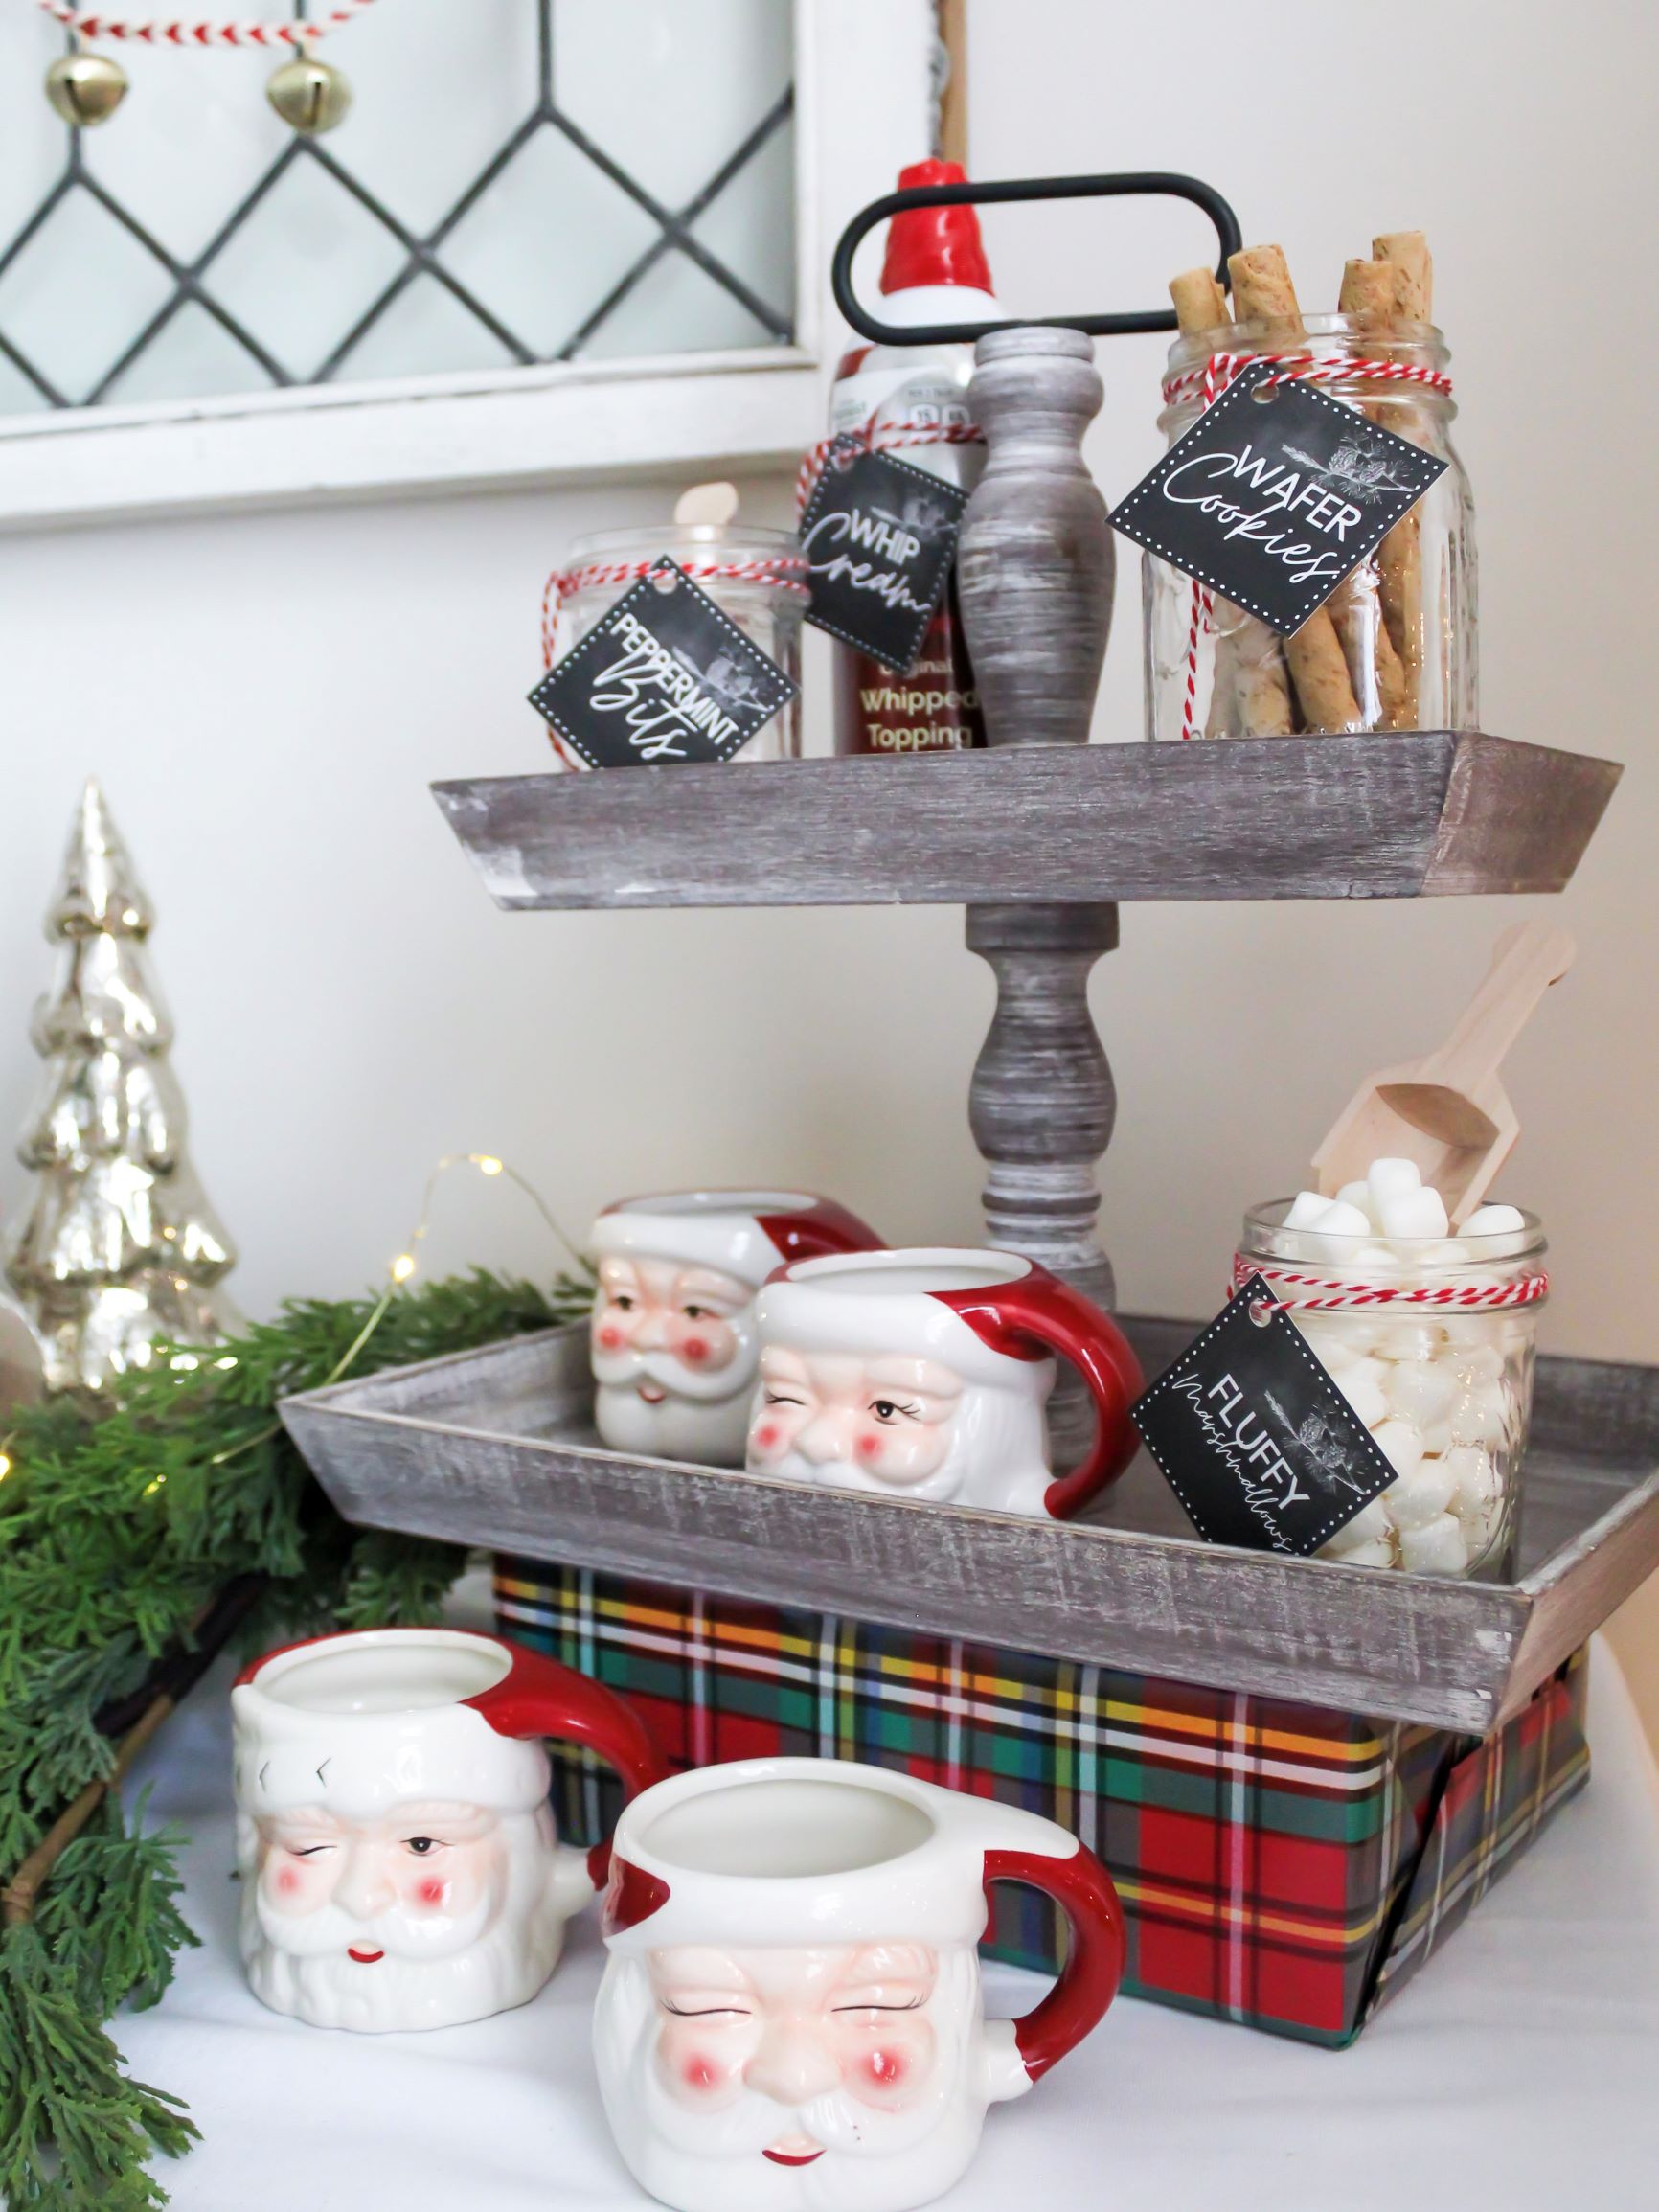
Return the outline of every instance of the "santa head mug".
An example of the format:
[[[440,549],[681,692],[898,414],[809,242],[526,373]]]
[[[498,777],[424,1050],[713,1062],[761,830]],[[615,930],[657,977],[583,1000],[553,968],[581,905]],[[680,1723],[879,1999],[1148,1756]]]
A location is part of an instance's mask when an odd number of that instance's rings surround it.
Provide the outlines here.
[[[1114,1997],[1125,1963],[1123,1914],[1105,1868],[1068,1833],[1038,1815],[864,1765],[786,1758],[740,1762],[678,1775],[649,1790],[620,1816],[602,1924],[609,1955],[595,2012],[595,2052],[602,2101],[621,2153],[641,2186],[679,2212],[906,2212],[949,2189],[972,2160],[989,2103],[1019,2095],[1090,2031]],[[1013,2022],[985,2019],[976,1946],[987,1923],[986,1884],[1002,1878],[1039,1887],[1062,1906],[1072,1936],[1062,1977],[1033,2012]]]
[[[613,1694],[559,1663],[488,1635],[440,1629],[388,1629],[330,1635],[270,1653],[244,1671],[232,1693],[243,1957],[254,1992],[269,2007],[317,2025],[371,2031],[453,2026],[529,2001],[544,1985],[559,1955],[564,1924],[603,1883],[609,1845],[585,1854],[557,1840],[544,1737],[588,1746],[619,1772],[630,1797],[664,1772],[638,1718]]]

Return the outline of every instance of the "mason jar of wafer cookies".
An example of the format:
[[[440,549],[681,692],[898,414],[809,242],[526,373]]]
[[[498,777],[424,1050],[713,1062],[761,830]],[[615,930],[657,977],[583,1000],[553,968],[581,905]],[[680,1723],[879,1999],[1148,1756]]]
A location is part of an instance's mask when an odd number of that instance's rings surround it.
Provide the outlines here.
[[[1169,358],[1160,425],[1172,445],[1247,363],[1270,360],[1283,376],[1311,379],[1325,395],[1447,463],[1444,472],[1301,627],[1286,637],[1155,555],[1144,558],[1147,734],[1155,740],[1478,727],[1476,561],[1472,494],[1449,435],[1455,411],[1445,341],[1432,320],[1432,268],[1422,233],[1398,233],[1376,239],[1371,258],[1347,262],[1336,313],[1303,313],[1280,247],[1246,248],[1228,262],[1232,298],[1209,270],[1190,271],[1170,283],[1180,330]]]

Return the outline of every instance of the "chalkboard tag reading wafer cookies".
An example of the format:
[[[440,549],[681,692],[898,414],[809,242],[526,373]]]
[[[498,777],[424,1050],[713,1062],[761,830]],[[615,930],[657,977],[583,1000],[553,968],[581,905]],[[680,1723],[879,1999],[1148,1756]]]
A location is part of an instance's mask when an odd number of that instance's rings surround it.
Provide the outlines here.
[[[917,468],[886,452],[862,450],[850,442],[830,448],[799,524],[800,542],[808,565],[809,621],[898,673],[908,673],[920,651],[929,625],[945,590],[966,493],[957,486]]]
[[[798,691],[796,683],[750,641],[711,598],[665,555],[532,690],[530,702],[590,767],[728,760]]]
[[[1448,464],[1293,376],[1278,382],[1272,362],[1248,363],[1109,517],[1117,530],[1285,635],[1296,633],[1444,471]]]
[[[1199,1336],[1131,1408],[1131,1418],[1199,1534],[1209,1541],[1303,1556],[1314,1553],[1397,1478],[1395,1470],[1260,1277],[1252,1277]]]

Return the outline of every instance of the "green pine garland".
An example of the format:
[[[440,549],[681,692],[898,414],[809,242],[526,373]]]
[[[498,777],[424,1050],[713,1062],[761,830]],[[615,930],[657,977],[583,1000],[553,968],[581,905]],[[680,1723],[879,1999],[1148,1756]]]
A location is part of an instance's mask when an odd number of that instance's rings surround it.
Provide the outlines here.
[[[252,1648],[327,1628],[432,1619],[463,1561],[452,1546],[348,1528],[330,1509],[274,1415],[278,1400],[336,1379],[459,1351],[577,1317],[592,1292],[568,1277],[547,1291],[478,1271],[385,1299],[290,1302],[279,1320],[132,1380],[113,1405],[94,1410],[61,1400],[21,1415],[1,1447],[11,1463],[0,1483],[0,1885],[9,1881],[75,1797],[114,1771],[117,1749],[98,1719],[142,1696],[157,1663],[185,1649],[213,1602],[239,1577],[261,1578],[242,1640]],[[154,2004],[191,1934],[176,1908],[175,1833],[144,1831],[142,1803],[127,1816],[113,1790],[52,1867],[29,1919],[11,1913],[0,1940],[0,2201],[13,2212],[151,2212],[168,2199],[148,2169],[153,2152],[181,2153],[197,2132],[175,2098],[126,2078],[104,2024],[122,2004]]]

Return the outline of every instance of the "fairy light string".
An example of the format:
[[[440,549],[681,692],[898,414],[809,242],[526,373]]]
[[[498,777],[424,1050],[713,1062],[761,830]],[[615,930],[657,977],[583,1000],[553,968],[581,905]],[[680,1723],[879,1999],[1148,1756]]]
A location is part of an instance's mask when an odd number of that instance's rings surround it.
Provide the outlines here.
[[[456,1168],[470,1167],[489,1180],[504,1176],[527,1197],[580,1275],[591,1278],[591,1266],[577,1250],[533,1182],[494,1153],[468,1152],[442,1155],[426,1177],[417,1220],[402,1248],[387,1266],[387,1282],[355,1337],[318,1387],[327,1389],[343,1379],[376,1332],[398,1295],[420,1272],[419,1249],[431,1230],[437,1189],[444,1177]],[[209,1464],[216,1468],[282,1433],[280,1422],[214,1456]],[[195,1369],[202,1363],[199,1356],[183,1353],[174,1355],[170,1364],[174,1368]],[[235,1366],[235,1357],[223,1356],[211,1362],[221,1368]]]

